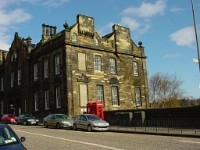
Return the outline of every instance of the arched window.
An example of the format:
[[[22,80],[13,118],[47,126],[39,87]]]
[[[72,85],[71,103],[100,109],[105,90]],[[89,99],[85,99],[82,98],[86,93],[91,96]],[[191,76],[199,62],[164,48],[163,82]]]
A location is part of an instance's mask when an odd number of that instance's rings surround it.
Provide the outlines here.
[[[72,41],[75,41],[73,42],[77,41],[77,37],[75,33],[73,33],[72,36]]]
[[[100,43],[98,41],[95,37],[94,39],[94,44],[97,45]]]

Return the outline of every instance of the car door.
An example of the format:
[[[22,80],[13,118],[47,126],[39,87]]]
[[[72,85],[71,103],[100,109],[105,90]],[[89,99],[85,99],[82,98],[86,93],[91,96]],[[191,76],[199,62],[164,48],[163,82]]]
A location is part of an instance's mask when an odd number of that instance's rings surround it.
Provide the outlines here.
[[[87,117],[85,115],[81,115],[80,120],[80,125],[82,129],[87,129]]]
[[[53,114],[49,117],[48,121],[48,125],[51,126],[56,126],[54,125],[55,119],[55,114]]]
[[[19,115],[17,118],[17,121],[19,124],[23,122],[23,115]]]

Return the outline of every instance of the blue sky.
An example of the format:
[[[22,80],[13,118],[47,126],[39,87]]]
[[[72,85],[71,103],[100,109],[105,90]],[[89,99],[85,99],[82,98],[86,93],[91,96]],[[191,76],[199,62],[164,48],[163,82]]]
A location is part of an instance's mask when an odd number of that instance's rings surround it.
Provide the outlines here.
[[[66,21],[70,25],[76,24],[76,18],[77,14],[83,14],[94,18],[95,22],[95,27],[101,36],[102,36],[111,32],[113,24],[119,24],[130,28],[132,38],[136,44],[140,41],[142,41],[145,48],[145,53],[147,57],[147,65],[148,77],[158,72],[173,74],[183,81],[182,87],[185,92],[185,96],[189,97],[200,98],[200,72],[198,68],[198,63],[192,61],[197,57],[197,51],[195,39],[192,13],[191,0],[97,0],[44,0],[0,0],[0,49],[8,50],[13,39],[15,32],[18,32],[20,37],[25,37],[31,36],[33,43],[37,43],[41,40],[42,23],[57,26],[57,32],[64,30],[63,25]],[[200,28],[200,0],[194,0],[195,7],[197,28]]]

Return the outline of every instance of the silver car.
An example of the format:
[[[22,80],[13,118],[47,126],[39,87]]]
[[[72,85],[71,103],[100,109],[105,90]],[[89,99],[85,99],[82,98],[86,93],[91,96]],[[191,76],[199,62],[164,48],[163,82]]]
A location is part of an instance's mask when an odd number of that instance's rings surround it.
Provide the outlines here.
[[[73,123],[72,122],[67,115],[63,114],[51,114],[49,115],[43,119],[43,124],[45,128],[48,128],[50,126],[58,128],[72,128]]]
[[[95,130],[98,131],[105,131],[109,130],[109,123],[101,119],[97,116],[92,114],[81,114],[83,115],[79,115],[75,117],[73,124],[73,128],[74,130],[81,129],[85,129],[90,132],[91,131]]]

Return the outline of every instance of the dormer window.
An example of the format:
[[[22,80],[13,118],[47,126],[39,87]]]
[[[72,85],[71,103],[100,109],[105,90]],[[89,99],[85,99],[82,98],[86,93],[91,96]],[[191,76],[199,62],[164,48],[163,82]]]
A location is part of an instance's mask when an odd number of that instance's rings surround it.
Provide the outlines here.
[[[74,32],[72,35],[72,41],[75,42],[77,41],[77,36]]]
[[[99,45],[99,43],[97,39],[95,37],[94,39],[94,43],[95,45]]]

